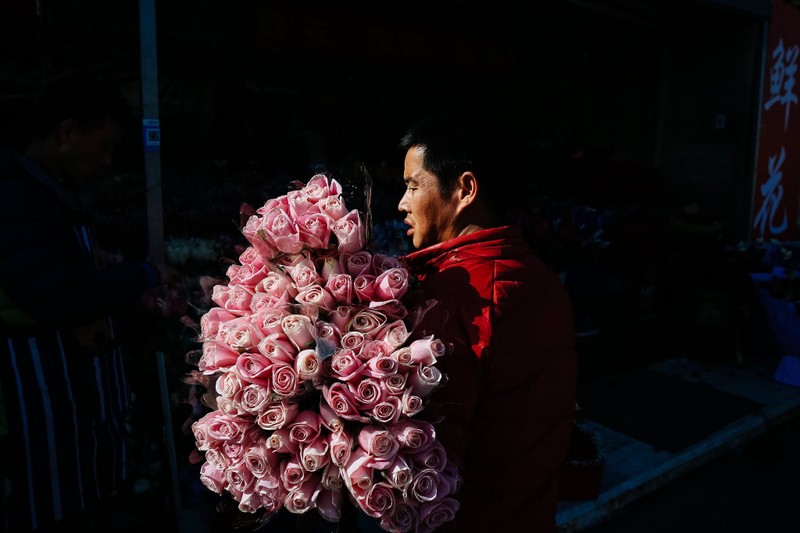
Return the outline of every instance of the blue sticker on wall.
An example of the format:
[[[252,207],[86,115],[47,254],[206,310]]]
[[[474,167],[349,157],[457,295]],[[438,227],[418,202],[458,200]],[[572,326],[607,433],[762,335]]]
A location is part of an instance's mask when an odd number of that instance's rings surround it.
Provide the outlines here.
[[[142,119],[143,142],[144,150],[146,152],[155,152],[160,150],[160,125],[158,119]]]

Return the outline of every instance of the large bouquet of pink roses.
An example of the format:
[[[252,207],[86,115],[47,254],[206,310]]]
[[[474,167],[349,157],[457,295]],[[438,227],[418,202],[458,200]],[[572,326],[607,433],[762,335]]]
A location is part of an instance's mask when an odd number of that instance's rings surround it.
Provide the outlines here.
[[[340,183],[322,173],[249,213],[241,230],[249,244],[227,271],[228,282],[215,285],[210,299],[217,304],[200,317],[201,352],[195,377],[207,386],[206,402],[211,410],[192,424],[196,447],[202,453],[201,482],[217,494],[230,493],[243,513],[262,513],[265,520],[283,507],[294,514],[316,510],[327,521],[340,522],[343,505],[354,504],[388,531],[430,531],[452,519],[459,506],[452,496],[460,480],[457,469],[448,459],[431,423],[416,418],[444,377],[435,364],[448,351],[442,341],[432,336],[411,340],[411,334],[422,310],[405,305],[410,277],[398,258],[368,251],[362,214],[346,207]]]

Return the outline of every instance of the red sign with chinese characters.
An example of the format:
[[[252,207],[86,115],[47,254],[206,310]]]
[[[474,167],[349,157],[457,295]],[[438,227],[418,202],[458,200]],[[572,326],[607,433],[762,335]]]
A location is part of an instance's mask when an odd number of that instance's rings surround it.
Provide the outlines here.
[[[761,119],[756,174],[754,182],[751,228],[753,238],[792,240],[797,237],[798,225],[798,189],[800,182],[800,109],[798,105],[798,89],[796,85],[800,47],[800,11],[783,0],[773,0],[772,13],[769,29],[764,85],[761,106]]]

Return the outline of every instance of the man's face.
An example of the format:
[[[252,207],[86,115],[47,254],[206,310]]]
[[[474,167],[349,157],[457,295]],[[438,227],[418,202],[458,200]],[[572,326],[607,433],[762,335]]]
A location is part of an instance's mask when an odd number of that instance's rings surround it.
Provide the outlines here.
[[[121,127],[109,121],[105,121],[101,125],[83,130],[76,125],[68,129],[63,135],[59,157],[60,176],[69,184],[77,185],[98,179],[110,169],[113,149],[120,143],[122,135]]]
[[[423,167],[424,153],[422,147],[416,146],[409,149],[405,156],[404,171],[404,181],[406,185],[406,189],[398,205],[398,209],[406,214],[404,222],[410,227],[407,234],[412,237],[413,246],[418,249],[433,245],[458,235],[455,225],[455,220],[457,201],[457,193],[443,197],[439,191],[438,178]]]

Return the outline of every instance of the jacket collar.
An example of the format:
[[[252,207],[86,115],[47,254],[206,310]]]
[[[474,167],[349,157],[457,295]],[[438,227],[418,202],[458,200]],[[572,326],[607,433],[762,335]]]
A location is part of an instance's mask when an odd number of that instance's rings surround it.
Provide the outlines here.
[[[410,270],[416,270],[427,265],[438,264],[460,252],[474,256],[480,256],[497,258],[509,255],[515,255],[529,249],[521,230],[518,226],[500,226],[486,229],[458,237],[412,252],[401,258]]]

